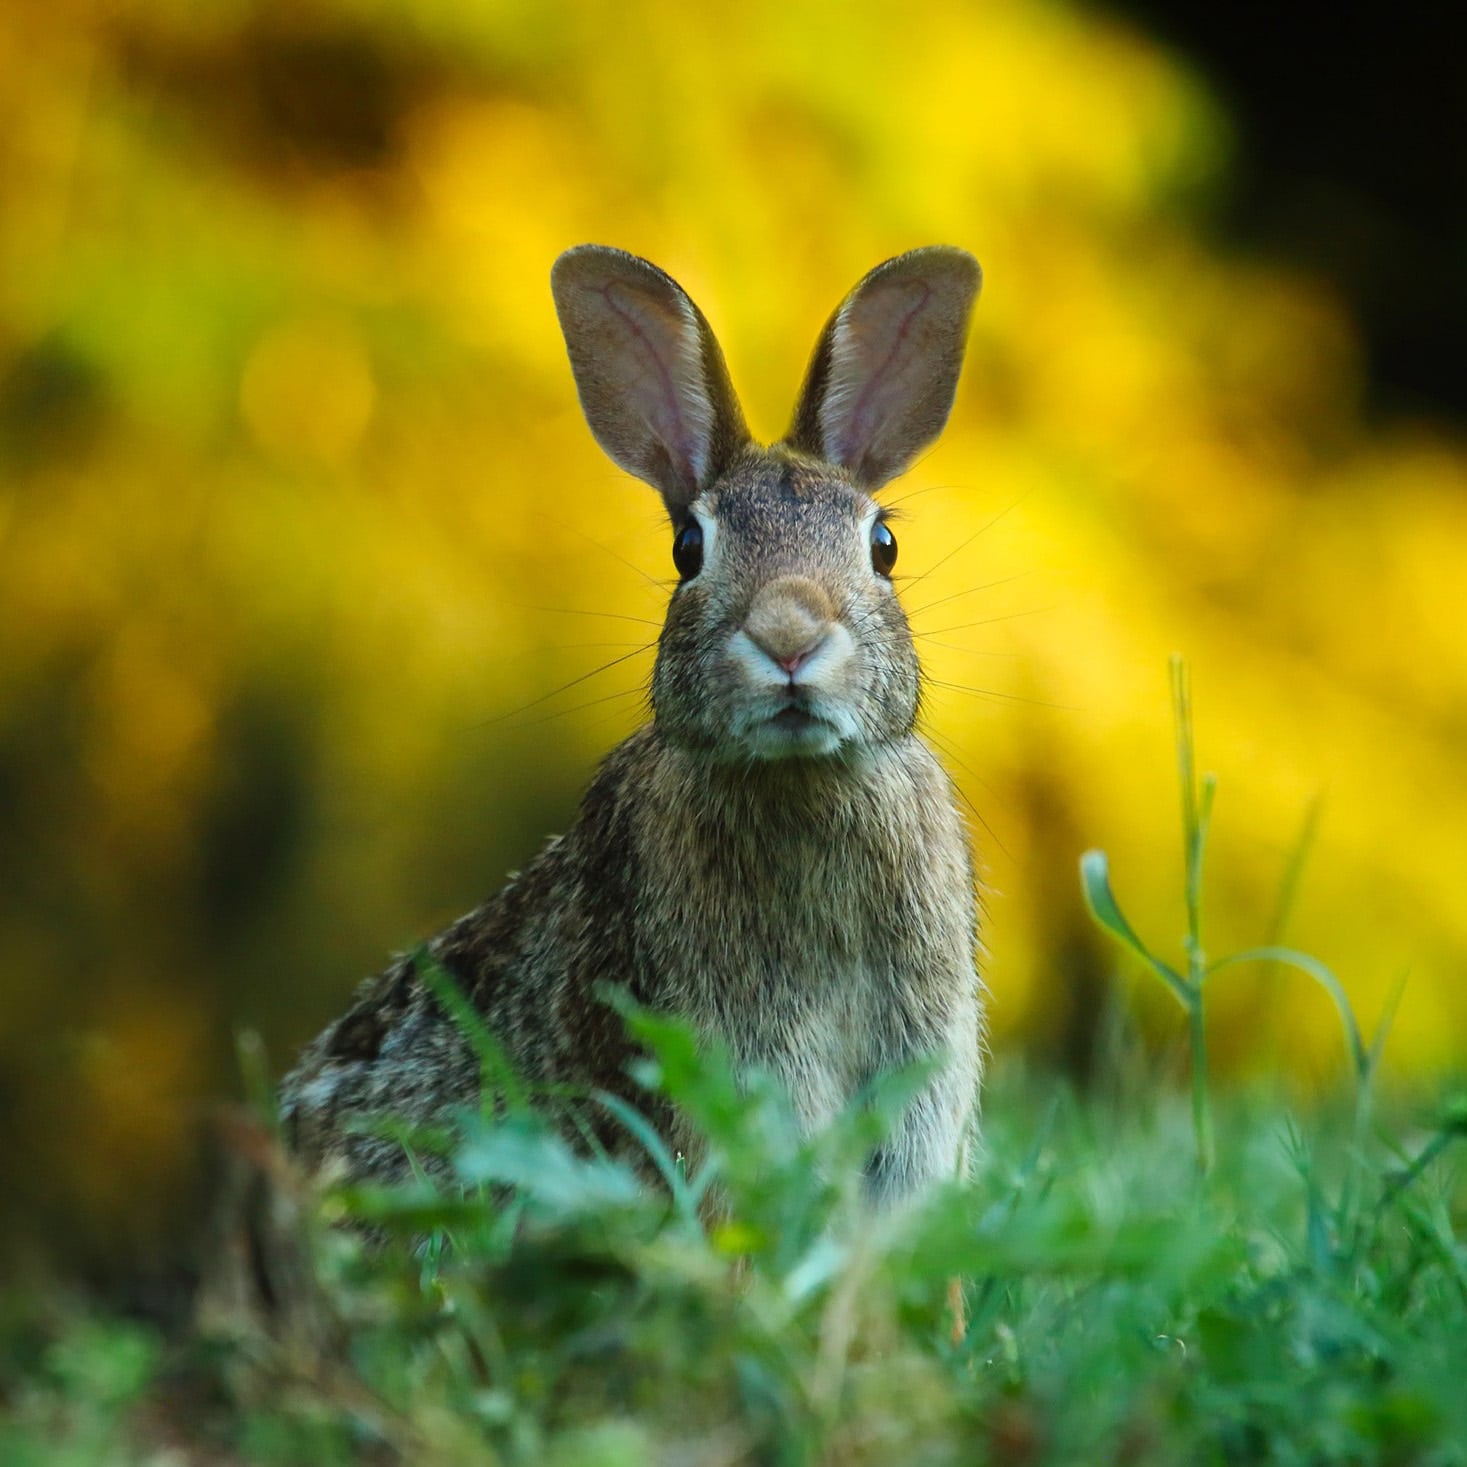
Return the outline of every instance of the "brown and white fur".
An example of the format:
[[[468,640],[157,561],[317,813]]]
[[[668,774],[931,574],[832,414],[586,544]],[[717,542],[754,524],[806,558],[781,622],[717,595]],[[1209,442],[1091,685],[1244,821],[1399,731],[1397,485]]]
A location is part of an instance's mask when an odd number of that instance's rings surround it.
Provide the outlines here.
[[[937,1063],[867,1172],[872,1198],[895,1202],[960,1169],[981,1075],[981,1033],[974,881],[969,845],[948,778],[916,728],[921,678],[909,628],[872,537],[888,537],[873,493],[937,436],[950,411],[981,273],[969,254],[943,246],[909,252],[868,273],[832,316],[816,347],[788,436],[768,449],[751,442],[710,327],[677,283],[648,262],[614,249],[582,245],[557,260],[551,283],[582,405],[593,433],[611,458],[661,491],[688,568],[691,541],[702,535],[701,563],[672,593],[652,681],[653,720],[610,754],[587,791],[575,821],[505,887],[430,943],[431,958],[454,978],[530,1086],[601,1088],[649,1105],[626,1071],[633,1052],[618,1015],[597,996],[606,983],[726,1044],[738,1064],[773,1071],[787,1086],[802,1125],[818,1129],[879,1074],[929,1056]],[[287,1137],[311,1165],[334,1161],[355,1176],[402,1172],[402,1149],[359,1128],[376,1116],[438,1122],[479,1099],[480,1062],[405,958],[360,989],[351,1008],[314,1041],[282,1086]],[[679,1115],[664,1108],[652,1116],[673,1149],[698,1154]]]

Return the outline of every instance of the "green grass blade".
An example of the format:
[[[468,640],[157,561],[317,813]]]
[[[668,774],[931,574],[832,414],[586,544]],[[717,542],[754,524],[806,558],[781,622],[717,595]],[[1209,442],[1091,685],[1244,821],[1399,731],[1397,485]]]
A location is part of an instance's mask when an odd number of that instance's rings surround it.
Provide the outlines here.
[[[1152,954],[1121,911],[1110,886],[1107,856],[1102,850],[1092,849],[1083,853],[1079,862],[1082,890],[1092,915],[1102,928],[1151,968],[1168,986],[1184,1007],[1190,1008],[1192,997],[1190,986],[1178,973],[1162,960]]]
[[[1200,811],[1196,778],[1189,668],[1180,654],[1173,654],[1169,664],[1175,731],[1176,753],[1181,791],[1185,875],[1184,882],[1189,936],[1195,944],[1200,927],[1200,872],[1203,817]]]
[[[685,1169],[680,1157],[674,1157],[659,1134],[645,1116],[619,1096],[603,1090],[593,1091],[593,1098],[618,1119],[640,1144],[652,1161],[671,1192],[676,1208],[681,1215],[695,1214],[702,1188],[689,1186]]]
[[[1205,965],[1201,931],[1201,888],[1206,846],[1217,785],[1216,775],[1204,775],[1199,786],[1196,769],[1190,678],[1189,668],[1181,656],[1175,653],[1170,660],[1171,685],[1175,727],[1176,751],[1181,790],[1184,856],[1184,890],[1187,919],[1186,949],[1189,982],[1195,987],[1200,982]]]
[[[1210,976],[1227,968],[1251,962],[1277,963],[1293,967],[1314,979],[1331,997],[1339,1014],[1357,1080],[1368,1081],[1372,1067],[1371,1053],[1366,1047],[1352,1007],[1342,985],[1330,969],[1317,959],[1291,948],[1273,945],[1264,945],[1230,955],[1211,964],[1205,971]]]
[[[1377,1023],[1367,1057],[1368,1068],[1371,1076],[1377,1071],[1384,1047],[1392,1028],[1403,997],[1406,984],[1406,974],[1403,973],[1392,988],[1381,1016]]]
[[[1318,792],[1309,801],[1298,833],[1288,852],[1276,903],[1267,930],[1266,944],[1271,945],[1282,945],[1296,902],[1304,871],[1316,844],[1323,808],[1323,792]]]

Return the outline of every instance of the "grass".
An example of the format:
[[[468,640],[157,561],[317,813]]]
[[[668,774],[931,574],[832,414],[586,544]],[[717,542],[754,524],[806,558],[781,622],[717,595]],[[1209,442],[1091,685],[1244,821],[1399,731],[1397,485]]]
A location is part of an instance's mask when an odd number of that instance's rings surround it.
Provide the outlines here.
[[[1086,856],[1081,875],[1098,920],[1182,1001],[1190,1042],[1192,1091],[1181,1095],[1139,1048],[1119,1037],[1097,1088],[1081,1097],[1058,1078],[999,1061],[985,1092],[983,1142],[972,1185],[953,1185],[902,1214],[872,1218],[859,1204],[858,1168],[914,1078],[894,1075],[822,1137],[801,1139],[780,1093],[757,1077],[741,1079],[674,1022],[627,1010],[648,1055],[639,1078],[691,1113],[711,1142],[707,1167],[690,1176],[633,1111],[622,1112],[663,1178],[651,1186],[610,1157],[573,1150],[522,1104],[464,1117],[455,1137],[407,1136],[406,1145],[447,1153],[453,1181],[293,1194],[268,1246],[294,1252],[296,1286],[170,1332],[60,1301],[0,1334],[8,1359],[0,1461],[11,1464],[454,1462],[630,1467],[634,1464],[1467,1463],[1467,1191],[1459,1170],[1467,1096],[1382,1109],[1372,1082],[1384,1034],[1367,1046],[1334,978],[1311,958],[1274,945],[1210,963],[1201,948],[1201,876],[1212,783],[1195,784],[1185,671],[1176,675],[1190,933],[1179,966],[1157,958],[1125,919],[1099,852]],[[1210,981],[1243,959],[1296,965],[1336,996],[1351,1062],[1352,1093],[1302,1116],[1263,1092],[1216,1092],[1206,1069],[1204,998]],[[947,1294],[962,1279],[968,1330],[954,1341]],[[482,1035],[486,1077],[505,1082],[499,1051]]]

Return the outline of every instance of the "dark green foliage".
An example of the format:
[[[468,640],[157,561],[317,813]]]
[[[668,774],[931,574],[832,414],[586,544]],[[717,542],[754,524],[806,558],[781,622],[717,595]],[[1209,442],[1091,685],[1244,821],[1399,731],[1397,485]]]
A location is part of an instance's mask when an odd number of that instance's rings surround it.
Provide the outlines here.
[[[1186,1101],[1170,1094],[1082,1100],[1049,1077],[1001,1069],[989,1090],[978,1180],[904,1216],[872,1219],[860,1210],[855,1167],[894,1097],[883,1096],[815,1142],[801,1142],[777,1092],[756,1081],[743,1096],[719,1057],[701,1057],[676,1025],[632,1016],[654,1056],[647,1077],[700,1117],[713,1143],[709,1167],[690,1178],[668,1157],[669,1186],[651,1186],[611,1159],[578,1155],[526,1113],[466,1116],[453,1156],[457,1184],[333,1192],[322,1203],[328,1216],[371,1224],[375,1244],[338,1230],[321,1240],[316,1266],[336,1321],[331,1343],[315,1350],[279,1342],[242,1320],[238,1332],[164,1343],[140,1326],[79,1315],[51,1323],[40,1351],[12,1336],[8,1424],[0,1428],[0,1461],[110,1464],[153,1461],[170,1442],[266,1463],[433,1460],[540,1463],[988,1462],[1467,1463],[1467,1197],[1453,1167],[1462,1099],[1444,1106],[1438,1123],[1357,1140],[1353,1115],[1326,1111],[1304,1123],[1259,1096],[1225,1096],[1217,1109],[1216,1166],[1198,1177]],[[965,1340],[953,1345],[945,1300],[952,1276],[962,1276],[971,1320]]]

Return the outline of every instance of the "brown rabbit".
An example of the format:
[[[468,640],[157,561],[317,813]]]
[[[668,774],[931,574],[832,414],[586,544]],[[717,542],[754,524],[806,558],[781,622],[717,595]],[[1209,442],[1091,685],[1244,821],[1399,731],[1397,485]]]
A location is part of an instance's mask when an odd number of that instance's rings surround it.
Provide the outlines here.
[[[895,1201],[960,1168],[982,1068],[974,879],[968,842],[947,775],[917,732],[920,666],[890,578],[897,545],[873,493],[937,436],[951,409],[980,271],[969,254],[945,246],[915,250],[876,267],[845,299],[819,338],[788,436],[768,449],[751,442],[714,336],[696,306],[672,279],[644,259],[590,244],[566,251],[553,267],[552,288],[582,406],[594,436],[614,461],[660,490],[672,521],[678,585],[669,602],[652,681],[653,720],[613,751],[594,778],[573,824],[493,897],[431,941],[431,958],[454,979],[529,1085],[611,1090],[645,1109],[649,1099],[626,1075],[633,1051],[620,1018],[598,995],[607,983],[725,1043],[738,1065],[764,1068],[784,1081],[803,1126],[820,1128],[878,1074],[929,1055],[938,1062],[867,1171],[872,1198]],[[407,958],[361,987],[351,1008],[314,1041],[283,1085],[286,1134],[309,1163],[335,1162],[356,1176],[402,1173],[402,1149],[360,1128],[377,1116],[438,1122],[480,1098],[480,1060]],[[653,1115],[671,1148],[696,1156],[697,1142],[674,1111]]]

